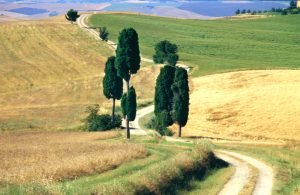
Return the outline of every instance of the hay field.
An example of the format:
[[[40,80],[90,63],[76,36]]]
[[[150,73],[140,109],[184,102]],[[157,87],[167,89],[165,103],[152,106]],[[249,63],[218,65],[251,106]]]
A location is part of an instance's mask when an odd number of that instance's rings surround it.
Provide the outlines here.
[[[190,98],[190,112],[188,124],[183,131],[184,136],[198,136],[218,138],[234,140],[257,140],[255,141],[268,140],[278,141],[281,140],[300,140],[300,71],[294,70],[268,70],[264,71],[245,71],[219,74],[192,79],[192,92]]]
[[[124,162],[134,159],[146,157],[148,153],[144,147],[140,145],[119,142],[109,143],[96,140],[113,138],[119,136],[119,132],[99,132],[95,133],[79,132],[13,132],[0,134],[0,183],[25,183],[30,182],[47,183],[55,181],[59,181],[69,179],[73,179],[80,176],[98,173],[113,169]]]
[[[62,17],[56,17],[47,20],[15,22],[0,24],[0,54],[1,58],[0,65],[0,130],[29,129],[46,129],[50,130],[71,129],[77,128],[81,123],[80,121],[85,115],[84,111],[87,105],[96,104],[102,105],[102,112],[110,112],[111,102],[105,99],[102,93],[102,81],[104,68],[104,64],[108,56],[113,55],[113,53],[105,43],[96,40],[88,34],[80,29],[77,25],[72,25]],[[151,66],[142,64],[142,68],[139,72],[139,76],[134,79],[133,83],[137,90],[137,94],[140,101],[145,101],[154,96],[151,89],[154,85],[153,81],[159,69]],[[141,87],[146,84],[149,88]]]

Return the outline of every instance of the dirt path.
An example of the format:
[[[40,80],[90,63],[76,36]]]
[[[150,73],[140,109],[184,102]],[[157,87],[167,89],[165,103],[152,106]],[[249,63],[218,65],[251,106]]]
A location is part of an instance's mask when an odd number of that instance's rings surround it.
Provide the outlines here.
[[[256,183],[253,195],[267,195],[271,194],[273,183],[273,169],[269,166],[258,160],[251,157],[234,152],[230,151],[222,150],[218,150],[213,152],[217,155],[216,156],[234,166],[236,170],[234,174],[219,193],[219,195],[238,195],[240,191],[244,188],[249,181],[249,164],[254,167],[258,169],[258,179]],[[146,115],[154,111],[154,106],[152,105],[141,109],[137,111],[136,119],[130,124],[131,128],[131,134],[139,135],[143,136],[148,134],[149,131],[142,129],[139,124],[139,120]],[[78,26],[88,32],[97,39],[101,40],[96,30],[89,27],[85,22],[90,15],[88,14],[82,14],[77,21]],[[177,139],[173,137],[166,137],[166,141],[187,142],[191,142],[183,139]],[[116,49],[117,45],[111,41],[107,41],[108,45],[114,50]],[[177,64],[177,66],[183,67],[189,71],[189,66],[182,64]],[[143,58],[140,60],[147,62],[152,62],[152,59]]]

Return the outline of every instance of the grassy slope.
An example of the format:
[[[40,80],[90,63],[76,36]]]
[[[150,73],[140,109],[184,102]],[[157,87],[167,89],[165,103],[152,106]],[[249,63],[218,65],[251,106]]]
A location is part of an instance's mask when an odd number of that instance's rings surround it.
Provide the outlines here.
[[[300,68],[300,56],[298,55],[300,48],[300,27],[298,24],[300,16],[273,17],[269,18],[253,20],[192,20],[172,19],[148,16],[119,14],[99,14],[91,16],[90,23],[94,26],[107,26],[112,40],[116,41],[119,31],[125,27],[134,27],[139,33],[141,48],[142,53],[146,56],[151,57],[153,53],[153,47],[157,41],[167,39],[179,45],[180,57],[184,63],[193,65],[194,68],[193,75],[197,76],[221,72],[244,69],[290,68]]]
[[[62,17],[47,19],[49,20],[17,22],[0,24],[0,98],[0,130],[29,128],[58,129],[74,128],[80,124],[84,114],[85,106],[97,103],[102,104],[102,110],[110,109],[111,102],[106,100],[102,93],[102,81],[104,65],[107,57],[114,54],[105,43],[96,40],[83,31],[76,25],[72,25]],[[154,95],[151,89],[158,69],[147,65],[139,71],[139,77],[134,77],[133,82],[136,87],[139,100],[148,99]],[[140,90],[145,83],[150,87],[146,89]]]

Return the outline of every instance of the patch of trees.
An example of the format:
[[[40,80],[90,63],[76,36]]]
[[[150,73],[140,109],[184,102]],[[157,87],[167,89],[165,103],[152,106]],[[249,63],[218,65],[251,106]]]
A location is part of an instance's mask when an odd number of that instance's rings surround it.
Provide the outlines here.
[[[156,53],[153,57],[154,62],[158,62],[159,63],[164,62],[168,63],[163,67],[162,67],[156,81],[155,93],[154,102],[155,109],[154,110],[155,118],[151,122],[153,127],[160,133],[164,135],[169,135],[172,133],[166,128],[175,123],[179,126],[178,135],[181,138],[181,128],[185,126],[187,122],[188,118],[189,108],[189,95],[188,76],[187,71],[183,68],[177,67],[175,66],[179,57],[176,53],[177,51],[177,46],[167,41],[162,41],[157,44],[155,48]],[[175,63],[169,63],[168,58],[168,53],[170,47],[173,54],[177,55]],[[165,57],[160,59],[165,59],[162,61],[157,61],[157,54]]]
[[[297,4],[296,0],[291,0],[290,2],[290,6],[287,8],[273,8],[270,10],[251,10],[247,10],[247,12],[244,8],[244,10],[239,10],[241,9],[236,10],[236,15],[245,14],[247,13],[253,15],[265,13],[278,13],[282,15],[289,15],[300,14],[300,8],[297,8]]]
[[[73,9],[70,9],[65,16],[66,19],[71,22],[71,23],[76,22],[77,18],[81,17],[80,16],[79,14],[78,16],[78,11]]]

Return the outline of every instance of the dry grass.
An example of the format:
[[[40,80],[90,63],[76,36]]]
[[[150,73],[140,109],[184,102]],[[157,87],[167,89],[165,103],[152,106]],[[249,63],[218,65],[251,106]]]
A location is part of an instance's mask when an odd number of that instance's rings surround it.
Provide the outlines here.
[[[79,28],[77,25],[72,25],[62,17],[38,21],[29,21],[0,24],[0,54],[1,58],[0,65],[0,130],[21,129],[68,129],[81,125],[80,119],[84,117],[84,111],[87,105],[96,104],[102,105],[102,111],[106,112],[111,106],[111,101],[106,100],[102,93],[102,82],[104,66],[107,56],[114,54],[104,42],[97,41]],[[138,72],[139,76],[134,78],[132,83],[136,86],[138,98],[143,101],[153,97],[153,90],[155,77],[159,69],[151,66],[142,64],[142,69]]]
[[[0,182],[17,183],[25,183],[29,182],[48,183],[53,181],[57,181],[69,179],[73,179],[80,176],[96,173],[100,173],[104,171],[112,169],[121,164],[132,159],[145,157],[147,153],[144,146],[126,143],[117,143],[99,142],[98,139],[107,139],[119,136],[119,132],[99,132],[95,133],[81,132],[32,132],[16,132],[14,133],[1,133],[0,136]]]
[[[294,70],[266,70],[264,71],[248,71],[236,72],[214,75],[193,79],[190,103],[190,111],[189,120],[187,125],[183,132],[185,136],[199,136],[237,140],[252,140],[261,141],[266,140],[270,141],[289,140],[300,140],[300,71]]]

